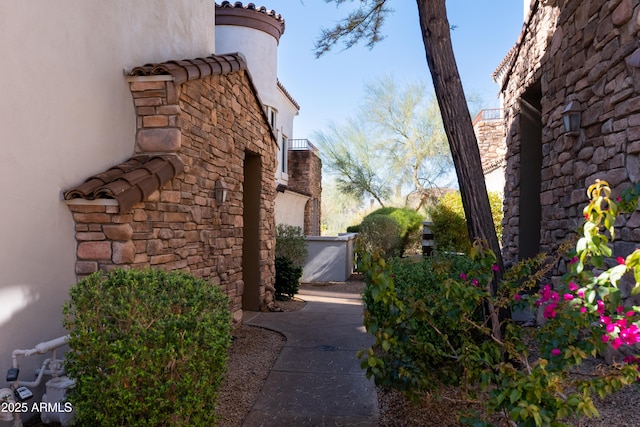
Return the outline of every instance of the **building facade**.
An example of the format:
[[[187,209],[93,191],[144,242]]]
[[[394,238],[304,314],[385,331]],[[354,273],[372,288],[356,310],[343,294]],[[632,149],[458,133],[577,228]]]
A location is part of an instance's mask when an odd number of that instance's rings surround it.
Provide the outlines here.
[[[216,6],[216,53],[241,52],[246,59],[251,74],[278,142],[277,162],[275,176],[277,186],[275,215],[277,223],[301,227],[305,235],[320,235],[321,170],[321,163],[318,151],[311,142],[297,138],[294,134],[294,118],[298,115],[300,107],[277,77],[277,56],[279,40],[285,31],[285,19],[275,11],[249,3],[225,1]]]
[[[586,188],[598,179],[607,180],[616,195],[640,179],[640,4],[633,0],[585,0],[541,1],[535,0],[530,2],[523,30],[518,41],[494,75],[501,84],[504,103],[507,140],[503,251],[505,260],[515,260],[532,256],[539,252],[553,252],[562,241],[573,235],[582,217],[582,210],[587,201]],[[640,212],[635,212],[620,222],[619,237],[614,244],[614,254],[623,256],[634,250],[640,241]],[[562,118],[574,109],[580,117],[579,128],[567,132]]]
[[[9,2],[0,4],[0,51],[5,59],[0,86],[0,138],[4,142],[0,178],[3,211],[0,226],[0,297],[4,304],[0,316],[0,372],[10,368],[12,349],[27,349],[67,333],[62,326],[62,308],[71,286],[83,275],[115,268],[153,267],[186,270],[219,286],[232,298],[234,319],[240,321],[244,310],[265,310],[273,295],[274,271],[276,190],[284,175],[278,173],[278,159],[286,158],[282,137],[292,137],[292,121],[299,107],[276,80],[268,86],[262,86],[263,73],[275,76],[275,64],[263,62],[253,65],[247,53],[217,52],[216,39],[226,36],[215,28],[217,5],[209,0],[156,0],[152,2],[110,1],[60,1]],[[42,360],[22,360],[22,372],[31,372]],[[277,109],[279,120],[274,122],[271,113]]]

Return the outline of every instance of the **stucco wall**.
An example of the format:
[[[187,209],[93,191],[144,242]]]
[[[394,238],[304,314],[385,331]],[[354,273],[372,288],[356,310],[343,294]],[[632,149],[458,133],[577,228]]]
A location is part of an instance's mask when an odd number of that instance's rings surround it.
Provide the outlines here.
[[[2,220],[0,224],[0,295],[0,372],[5,372],[11,363],[10,355],[13,348],[27,348],[65,333],[61,326],[61,310],[69,287],[75,280],[75,239],[71,214],[61,199],[61,191],[106,167],[122,161],[134,152],[135,116],[129,86],[123,75],[124,71],[141,64],[179,58],[205,56],[214,51],[214,2],[207,0],[104,1],[94,0],[31,0],[0,2],[0,55],[3,59],[0,83],[0,140],[3,146],[0,161],[0,195],[2,199]],[[26,376],[31,369],[28,362],[23,367]]]
[[[259,30],[237,26],[219,25],[216,28],[216,54],[240,52],[245,56],[251,76],[264,104],[275,107],[279,99],[279,92],[277,86],[277,50],[278,42],[274,37]]]

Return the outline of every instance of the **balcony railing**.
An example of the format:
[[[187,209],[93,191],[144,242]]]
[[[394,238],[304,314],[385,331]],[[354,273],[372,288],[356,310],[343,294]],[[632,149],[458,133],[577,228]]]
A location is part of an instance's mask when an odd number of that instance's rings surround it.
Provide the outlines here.
[[[484,109],[480,111],[473,121],[473,127],[479,122],[484,121],[495,121],[503,119],[503,108],[495,108],[493,109]]]
[[[317,155],[319,151],[318,148],[311,143],[308,139],[288,139],[288,146],[289,150],[302,151],[311,151]]]

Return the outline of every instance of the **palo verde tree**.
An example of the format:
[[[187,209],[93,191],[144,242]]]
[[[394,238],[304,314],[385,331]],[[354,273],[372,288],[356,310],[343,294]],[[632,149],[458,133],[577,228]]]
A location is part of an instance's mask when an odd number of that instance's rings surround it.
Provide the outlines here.
[[[426,56],[451,153],[461,191],[463,204],[468,222],[469,235],[471,239],[480,238],[487,241],[490,248],[498,257],[499,272],[503,271],[500,249],[493,222],[488,195],[483,175],[479,150],[461,81],[454,56],[445,4],[445,0],[417,0],[419,17]],[[342,41],[348,49],[363,40],[369,48],[382,39],[382,26],[387,15],[392,12],[390,8],[391,0],[359,0],[359,6],[331,28],[323,30],[315,46],[316,57],[319,57],[331,50],[336,44]],[[338,4],[346,3],[348,0],[324,0]]]
[[[451,28],[447,16],[445,0],[417,0],[421,30],[426,56],[456,172],[466,216],[470,239],[481,238],[496,255],[496,270],[490,288],[491,294],[495,295],[504,270],[500,248],[494,225],[477,142],[453,51],[450,32]],[[316,55],[320,56],[328,51],[340,41],[344,42],[347,48],[351,47],[361,40],[365,40],[368,47],[373,47],[382,37],[382,25],[386,16],[393,11],[389,7],[391,0],[359,0],[359,7],[332,28],[323,31],[315,46]],[[490,315],[494,335],[498,338],[502,336],[499,317],[506,317],[507,313],[498,316],[492,307],[486,307]],[[328,2],[343,3],[348,0],[324,0]]]
[[[329,129],[316,135],[323,154],[323,164],[335,175],[339,190],[361,200],[366,193],[372,197],[383,207],[390,197],[396,199],[414,193],[424,197],[430,188],[449,184],[447,178],[453,167],[436,99],[428,93],[423,82],[398,83],[391,77],[387,76],[365,85],[365,96],[356,117],[339,126],[332,124]]]

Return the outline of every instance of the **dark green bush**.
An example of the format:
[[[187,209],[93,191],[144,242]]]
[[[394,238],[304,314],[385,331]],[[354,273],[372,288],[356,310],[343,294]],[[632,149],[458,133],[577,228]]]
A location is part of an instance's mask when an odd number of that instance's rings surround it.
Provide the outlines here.
[[[281,300],[292,298],[298,292],[300,279],[303,273],[303,266],[308,255],[308,251],[306,241],[301,228],[296,226],[280,224],[277,226],[276,241],[276,251],[275,266],[276,273],[275,286],[275,298]]]
[[[386,215],[368,215],[363,220],[360,226],[360,231],[358,235],[358,241],[357,246],[359,252],[376,253],[385,258],[398,257],[402,255],[402,239],[400,226],[396,220]]]
[[[457,384],[463,380],[464,373],[460,363],[450,357],[450,343],[458,349],[465,334],[459,333],[469,325],[457,322],[445,312],[438,310],[436,303],[446,291],[444,283],[470,268],[471,262],[467,256],[444,255],[436,253],[433,257],[427,257],[419,260],[411,259],[394,259],[382,265],[366,265],[369,261],[365,256],[365,277],[367,284],[363,296],[365,307],[365,326],[377,339],[384,351],[370,354],[363,363],[369,375],[373,375],[378,385],[397,389],[411,394],[429,389],[440,384]],[[449,337],[449,344],[442,339],[443,335]],[[471,306],[469,310],[473,311],[479,308]],[[477,316],[481,319],[482,313],[478,311]]]
[[[385,257],[394,256],[402,256],[405,252],[411,248],[416,249],[421,239],[422,224],[424,217],[413,209],[407,208],[385,207],[376,210],[367,215],[358,227],[358,231],[368,250],[375,249],[381,250]],[[378,219],[380,217],[385,217],[395,222],[397,227],[392,226],[389,221]],[[376,230],[371,227],[383,227],[379,230]],[[370,243],[368,239],[374,239]]]
[[[70,291],[71,300],[64,306],[64,325],[70,332],[70,351],[66,356],[66,368],[70,377],[75,378],[77,382],[69,397],[74,406],[77,425],[126,426],[174,426],[215,425],[214,414],[217,392],[226,372],[228,351],[231,340],[231,319],[228,299],[217,286],[186,273],[155,270],[115,270],[105,277],[96,273],[78,282]]]
[[[275,284],[275,297],[279,300],[284,300],[292,298],[298,291],[301,276],[302,278],[303,271],[302,267],[296,266],[288,257],[276,257],[275,262],[276,275]]]
[[[348,226],[346,230],[347,233],[359,233],[360,229],[360,225],[359,224],[357,225]]]
[[[308,254],[306,241],[302,230],[300,227],[283,224],[278,224],[276,231],[276,242],[275,257],[285,257],[289,259],[297,266],[302,267],[306,261]]]

